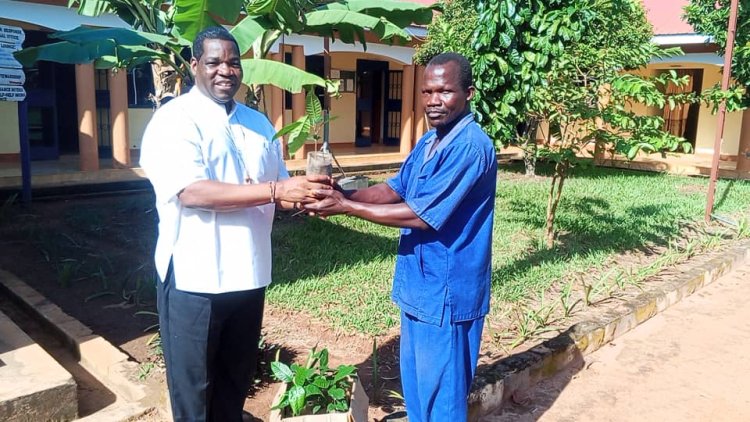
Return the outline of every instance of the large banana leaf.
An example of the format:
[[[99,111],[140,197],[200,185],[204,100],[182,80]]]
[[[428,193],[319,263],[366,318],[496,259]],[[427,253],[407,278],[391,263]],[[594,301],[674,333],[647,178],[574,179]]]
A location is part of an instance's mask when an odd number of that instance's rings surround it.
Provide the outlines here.
[[[268,22],[261,17],[249,16],[242,20],[229,31],[235,38],[238,44],[241,55],[244,55],[253,45],[253,44],[267,32],[269,27]]]
[[[65,41],[34,47],[27,48],[15,53],[16,59],[25,66],[31,66],[34,62],[42,60],[68,64],[81,64],[94,62],[95,66],[101,69],[117,67],[131,67],[152,61],[156,58],[168,59],[169,57],[164,52],[140,45],[119,45],[111,39],[100,39],[81,44],[73,42]]]
[[[68,64],[75,64],[90,63],[96,59],[103,56],[112,56],[116,54],[116,48],[115,43],[110,40],[104,39],[83,45],[66,41],[43,45],[38,47],[30,47],[14,53],[17,60],[25,66],[31,66],[34,62],[42,60]]]
[[[429,7],[419,3],[393,0],[349,0],[347,1],[337,1],[320,6],[315,10],[347,10],[364,14],[379,18],[383,18],[395,25],[402,28],[411,24],[426,25],[432,22],[433,11],[437,6]]]
[[[299,93],[307,86],[314,85],[326,88],[326,82],[324,79],[300,69],[277,61],[260,59],[242,59],[243,79],[243,83],[250,85],[270,84],[285,90],[295,93]]]
[[[69,64],[77,64],[94,62],[97,68],[126,67],[131,67],[157,58],[169,59],[165,52],[150,47],[150,45],[161,45],[170,46],[176,50],[189,45],[187,40],[162,35],[122,28],[95,28],[79,27],[70,31],[62,31],[51,34],[50,38],[63,40],[59,42],[35,47],[27,48],[17,53],[16,58],[26,66],[32,65],[34,61],[43,60]]]
[[[131,68],[138,65],[153,62],[155,58],[159,58],[164,61],[170,61],[170,56],[161,51],[142,46],[129,46],[117,45],[115,51],[116,54],[111,56],[105,55],[98,58],[94,63],[97,69],[124,68]]]
[[[161,9],[161,5],[166,1],[163,0],[68,0],[68,8],[76,6],[78,14],[95,17],[105,13],[112,13],[116,15],[135,29],[143,29],[160,32],[164,32],[166,16]]]
[[[355,34],[361,43],[365,44],[364,29],[369,29],[382,40],[390,40],[395,38],[406,41],[411,39],[410,35],[405,31],[399,27],[385,19],[348,10],[336,9],[331,10],[317,10],[306,14],[307,23],[306,27],[307,31],[321,35],[328,36],[333,36],[337,33],[339,39],[346,43],[353,43],[355,40]]]
[[[105,13],[114,13],[115,11],[111,1],[106,0],[68,0],[68,8],[70,8],[77,5],[78,14],[86,16],[99,16]]]
[[[174,24],[179,30],[183,37],[191,41],[194,40],[196,35],[202,30],[207,27],[220,25],[220,23],[232,24],[236,23],[240,12],[244,4],[244,0],[174,0]]]
[[[279,0],[248,0],[245,5],[245,9],[246,13],[250,16],[262,15],[270,13],[275,9]]]
[[[54,32],[49,37],[81,44],[107,39],[113,40],[116,44],[125,45],[145,45],[151,43],[166,45],[170,44],[183,46],[185,47],[190,46],[190,42],[181,38],[175,38],[163,35],[139,31],[123,28],[97,28],[79,27],[69,31]]]
[[[298,2],[294,0],[279,0],[271,14],[267,15],[271,21],[276,23],[275,27],[289,33],[302,33],[305,29],[304,23],[302,17],[305,11],[304,9],[300,8]]]

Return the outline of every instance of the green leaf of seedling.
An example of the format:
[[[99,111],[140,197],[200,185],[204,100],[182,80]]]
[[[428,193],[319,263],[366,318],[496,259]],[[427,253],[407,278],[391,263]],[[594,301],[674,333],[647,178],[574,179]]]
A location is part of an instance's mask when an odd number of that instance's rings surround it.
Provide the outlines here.
[[[313,384],[322,389],[326,389],[333,385],[332,381],[327,380],[324,376],[318,376],[313,380]]]
[[[293,386],[289,391],[289,401],[292,412],[294,416],[299,415],[305,404],[305,388],[298,386]]]
[[[298,120],[285,126],[274,135],[274,139],[277,139],[286,135],[296,130],[298,130],[299,127],[304,124],[304,120]]]
[[[349,405],[348,404],[345,400],[340,400],[342,401],[336,401],[334,404],[335,409],[340,412],[344,412],[348,410],[349,409]]]
[[[274,378],[280,381],[288,383],[292,382],[293,378],[293,373],[291,369],[285,364],[277,361],[271,363],[271,367]]]
[[[640,150],[639,145],[634,145],[628,150],[627,157],[630,160],[634,159],[639,151]]]
[[[342,365],[338,367],[337,372],[334,378],[334,382],[341,380],[353,373],[356,369],[354,366],[350,365]]]
[[[314,370],[309,368],[298,367],[294,374],[293,382],[295,386],[301,386],[305,385],[305,381],[312,377]]]
[[[308,397],[318,395],[323,395],[323,394],[320,388],[313,384],[309,384],[304,387],[305,388],[306,396]]]
[[[308,138],[310,132],[311,124],[309,116],[305,115],[289,126],[295,126],[289,131],[288,144],[288,150],[291,155],[298,150],[305,142]],[[284,132],[284,129],[278,133]]]
[[[271,407],[272,410],[278,409],[282,409],[288,406],[289,406],[288,393],[289,392],[285,392],[282,396],[279,402]]]
[[[328,393],[333,399],[337,400],[341,400],[345,397],[345,393],[344,389],[338,388],[331,388],[328,392]]]
[[[324,349],[320,351],[319,362],[320,367],[321,371],[326,371],[328,368],[329,357],[328,350]]]

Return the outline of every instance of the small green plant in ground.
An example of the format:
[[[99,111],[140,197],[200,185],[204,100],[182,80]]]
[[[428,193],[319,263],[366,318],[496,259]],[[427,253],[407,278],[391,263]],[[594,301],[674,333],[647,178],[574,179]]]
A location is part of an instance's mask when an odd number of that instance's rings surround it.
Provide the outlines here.
[[[13,207],[17,200],[17,194],[13,194],[6,199],[0,206],[0,222],[6,221],[10,216],[12,211],[12,207]]]
[[[573,282],[569,280],[563,287],[560,294],[560,300],[564,318],[570,317],[578,304],[582,301],[581,299],[573,300],[571,297],[573,286]]]
[[[346,412],[349,408],[349,397],[351,392],[352,378],[356,368],[352,365],[341,365],[334,369],[328,368],[328,349],[318,351],[313,347],[305,365],[294,364],[286,365],[278,360],[278,353],[275,361],[271,365],[274,378],[285,383],[287,388],[280,400],[272,409],[279,409],[283,412],[290,411],[293,417],[305,413],[315,414],[323,410],[329,413],[338,412]]]
[[[58,284],[63,287],[69,286],[71,282],[78,273],[81,265],[76,259],[72,258],[63,258],[59,263],[57,269],[58,273],[57,276],[58,280]]]
[[[158,331],[150,337],[146,342],[147,347],[149,348],[147,360],[139,364],[137,374],[138,379],[142,381],[149,377],[153,373],[155,369],[163,369],[165,365],[160,334]]]
[[[141,363],[138,367],[138,379],[141,381],[145,380],[152,372],[156,365],[153,361],[148,361]]]
[[[378,357],[377,340],[376,338],[373,338],[372,345],[371,362],[372,360],[372,388],[373,392],[374,400],[377,401],[379,385],[380,378]]]
[[[737,226],[737,231],[736,235],[738,239],[742,239],[750,237],[750,220],[746,217],[739,220]]]

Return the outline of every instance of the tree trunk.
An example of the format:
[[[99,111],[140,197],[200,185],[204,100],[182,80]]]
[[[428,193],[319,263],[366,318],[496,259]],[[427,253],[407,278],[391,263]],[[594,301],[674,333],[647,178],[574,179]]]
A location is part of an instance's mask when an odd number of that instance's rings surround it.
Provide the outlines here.
[[[260,101],[264,101],[262,87],[261,85],[253,85],[248,87],[245,98],[245,105],[255,110],[259,110]]]
[[[600,166],[604,165],[605,161],[605,153],[606,153],[604,144],[600,141],[595,142],[594,155],[594,164],[598,166]]]
[[[523,151],[523,156],[525,171],[525,175],[528,177],[535,177],[535,172],[537,152],[536,133],[539,124],[539,120],[535,118],[530,118],[527,122],[524,132],[522,135],[523,139],[522,147]]]
[[[545,237],[547,248],[553,248],[555,238],[554,223],[557,209],[559,204],[567,170],[570,165],[566,162],[558,162],[555,167],[555,172],[553,176],[551,186],[549,192],[546,218]]]
[[[152,62],[152,70],[155,92],[152,96],[152,100],[156,108],[159,108],[166,98],[173,98],[181,94],[180,92],[182,81],[178,72],[171,66],[158,59]]]

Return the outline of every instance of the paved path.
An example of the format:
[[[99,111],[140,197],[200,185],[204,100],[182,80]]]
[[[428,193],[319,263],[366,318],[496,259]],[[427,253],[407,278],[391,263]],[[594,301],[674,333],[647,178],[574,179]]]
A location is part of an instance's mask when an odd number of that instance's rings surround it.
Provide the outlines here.
[[[750,421],[750,263],[745,263],[732,272],[687,298],[586,358],[583,368],[572,370],[540,385],[500,416],[487,416],[481,422],[540,421],[574,422],[593,421],[656,421],[661,422],[682,421]]]

